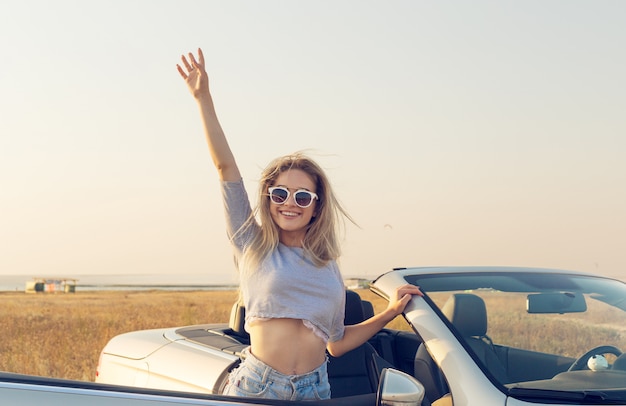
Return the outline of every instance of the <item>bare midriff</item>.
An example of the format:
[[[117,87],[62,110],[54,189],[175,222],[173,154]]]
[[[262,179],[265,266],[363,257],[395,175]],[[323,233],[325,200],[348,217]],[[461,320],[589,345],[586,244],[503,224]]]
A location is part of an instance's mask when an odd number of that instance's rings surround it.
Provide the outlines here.
[[[326,361],[326,356],[325,352],[326,344],[313,330],[305,326],[301,319],[277,318],[256,321],[248,326],[251,339],[251,352],[258,359],[279,372],[288,375],[300,375],[313,371]]]

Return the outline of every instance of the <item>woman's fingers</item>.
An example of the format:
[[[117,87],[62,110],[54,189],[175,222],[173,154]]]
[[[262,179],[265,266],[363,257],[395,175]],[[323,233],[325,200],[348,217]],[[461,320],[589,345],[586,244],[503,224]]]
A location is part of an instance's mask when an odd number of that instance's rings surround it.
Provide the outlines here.
[[[205,66],[205,62],[203,53],[201,49],[202,48],[198,48],[198,53],[200,65],[203,67]]]
[[[176,66],[179,73],[184,80],[187,80],[188,76],[184,71],[180,65],[178,63]]]
[[[201,49],[198,47],[198,61],[195,57],[190,51],[187,56],[183,55],[181,57],[182,64],[185,69],[179,64],[177,64],[177,69],[179,73],[183,79],[187,80],[192,71],[196,68],[200,70],[204,70],[204,56]]]
[[[188,62],[187,58],[183,55],[182,57],[181,55],[181,59],[184,65],[188,72],[192,72],[190,71],[193,70],[193,68],[189,62]],[[189,54],[190,58],[193,58],[193,56],[190,52]]]
[[[406,294],[413,295],[423,296],[423,294],[419,288],[419,287],[412,285],[405,285],[397,289],[398,294],[399,298]]]

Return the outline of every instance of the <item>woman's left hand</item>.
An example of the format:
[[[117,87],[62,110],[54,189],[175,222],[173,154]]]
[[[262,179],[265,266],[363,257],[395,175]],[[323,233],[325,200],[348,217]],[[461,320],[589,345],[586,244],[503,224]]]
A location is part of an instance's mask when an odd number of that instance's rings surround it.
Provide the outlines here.
[[[394,294],[390,299],[387,309],[392,311],[396,315],[401,314],[404,310],[406,306],[411,299],[413,295],[423,296],[423,294],[419,288],[419,287],[410,284],[406,284],[397,288]]]

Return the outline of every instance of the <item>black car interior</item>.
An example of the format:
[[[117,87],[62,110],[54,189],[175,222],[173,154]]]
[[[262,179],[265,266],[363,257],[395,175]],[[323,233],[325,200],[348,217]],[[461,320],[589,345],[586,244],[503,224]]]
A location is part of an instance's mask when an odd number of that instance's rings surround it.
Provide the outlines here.
[[[340,357],[333,357],[329,355],[328,371],[331,387],[332,397],[337,398],[376,393],[381,370],[386,367],[394,367],[413,375],[413,363],[419,342],[417,336],[410,332],[394,331],[385,329],[364,344]],[[241,304],[237,303],[233,305],[228,326],[219,328],[214,325],[202,325],[185,327],[175,331],[189,340],[218,349],[225,352],[237,355],[250,344],[249,334],[244,330],[245,316],[245,307]],[[344,324],[349,325],[357,324],[374,315],[373,305],[367,301],[363,301],[358,293],[351,290],[346,290],[346,306]],[[236,362],[232,367],[236,367]]]

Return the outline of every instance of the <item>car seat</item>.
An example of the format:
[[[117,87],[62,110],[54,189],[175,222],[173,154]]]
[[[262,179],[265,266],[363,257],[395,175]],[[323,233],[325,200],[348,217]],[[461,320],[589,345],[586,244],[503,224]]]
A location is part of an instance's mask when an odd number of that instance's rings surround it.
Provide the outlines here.
[[[472,294],[459,293],[451,296],[444,305],[441,310],[444,315],[451,322],[485,368],[502,384],[510,382],[508,375],[494,348],[492,341],[487,335],[487,315],[485,303],[479,296]],[[425,387],[427,397],[434,400],[439,398],[448,392],[447,385],[438,366],[433,360],[423,344],[421,344],[416,354],[415,363],[415,376]]]
[[[243,344],[250,344],[250,337],[248,332],[244,329],[245,323],[245,306],[238,301],[232,306],[229,322],[229,330],[230,330],[228,334],[239,341]]]
[[[379,356],[374,348],[370,343],[367,342],[339,357],[333,357],[329,355],[328,370],[329,380],[331,387],[331,397],[335,398],[373,393],[377,391],[380,370],[384,367],[390,366]],[[345,315],[344,324],[349,325],[357,324],[372,316],[373,311],[367,301],[364,306],[360,296],[355,291],[347,290],[346,295]]]

